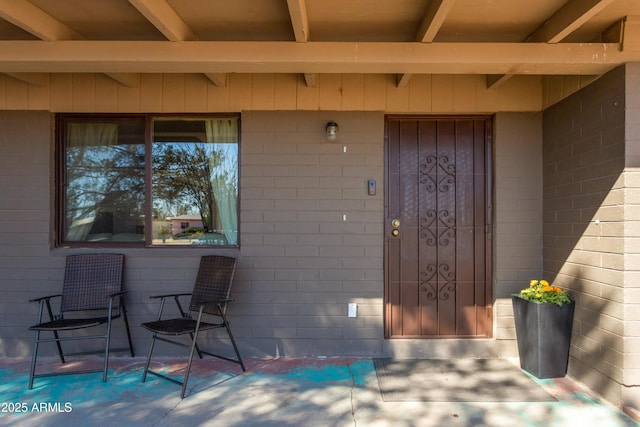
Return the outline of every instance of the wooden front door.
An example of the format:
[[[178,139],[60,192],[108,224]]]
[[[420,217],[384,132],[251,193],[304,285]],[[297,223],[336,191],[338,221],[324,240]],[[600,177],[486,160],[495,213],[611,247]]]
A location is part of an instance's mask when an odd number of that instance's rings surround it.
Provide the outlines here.
[[[387,116],[385,129],[387,174],[386,178],[385,237],[385,338],[429,338],[490,337],[492,332],[491,305],[491,219],[490,119],[486,117],[413,117]]]

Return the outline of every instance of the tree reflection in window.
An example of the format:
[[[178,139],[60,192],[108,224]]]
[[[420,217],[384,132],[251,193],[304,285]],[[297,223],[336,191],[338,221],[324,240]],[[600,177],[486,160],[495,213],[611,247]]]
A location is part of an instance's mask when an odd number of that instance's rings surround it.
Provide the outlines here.
[[[237,118],[206,119],[156,118],[153,127],[152,162],[153,200],[153,243],[176,244],[237,245],[238,137]],[[190,227],[181,231],[180,224],[186,221],[190,221]]]
[[[66,168],[65,179],[65,195],[66,205],[63,229],[66,241],[112,241],[117,234],[121,240],[134,241],[144,241],[143,227],[144,191],[144,122],[139,120],[122,123],[100,122],[70,122],[66,124],[65,153]]]

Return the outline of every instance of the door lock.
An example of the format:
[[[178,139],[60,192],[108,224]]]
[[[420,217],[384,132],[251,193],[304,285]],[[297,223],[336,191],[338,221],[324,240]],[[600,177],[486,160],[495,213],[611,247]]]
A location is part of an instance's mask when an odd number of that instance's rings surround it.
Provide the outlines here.
[[[400,220],[396,218],[391,221],[391,225],[393,229],[392,229],[391,233],[393,237],[397,237],[400,233],[398,227],[399,229],[400,224]]]

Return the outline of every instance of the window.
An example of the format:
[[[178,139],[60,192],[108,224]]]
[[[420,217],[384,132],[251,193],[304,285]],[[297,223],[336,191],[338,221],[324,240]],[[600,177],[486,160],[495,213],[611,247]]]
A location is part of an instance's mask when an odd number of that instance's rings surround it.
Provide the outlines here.
[[[238,246],[238,185],[239,145],[238,116],[172,116],[62,115],[57,117],[57,138],[59,146],[57,200],[58,244],[74,246],[105,245],[158,246],[212,245],[217,246]]]

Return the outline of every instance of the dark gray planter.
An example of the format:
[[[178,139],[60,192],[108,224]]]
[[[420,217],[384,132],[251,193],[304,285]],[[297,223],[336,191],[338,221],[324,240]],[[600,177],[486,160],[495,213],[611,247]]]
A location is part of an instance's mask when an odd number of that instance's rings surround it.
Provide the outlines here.
[[[551,303],[537,303],[525,300],[514,294],[512,298],[519,356],[521,368],[539,378],[560,378],[566,375],[568,363],[573,317],[575,306],[575,301],[561,306]]]

